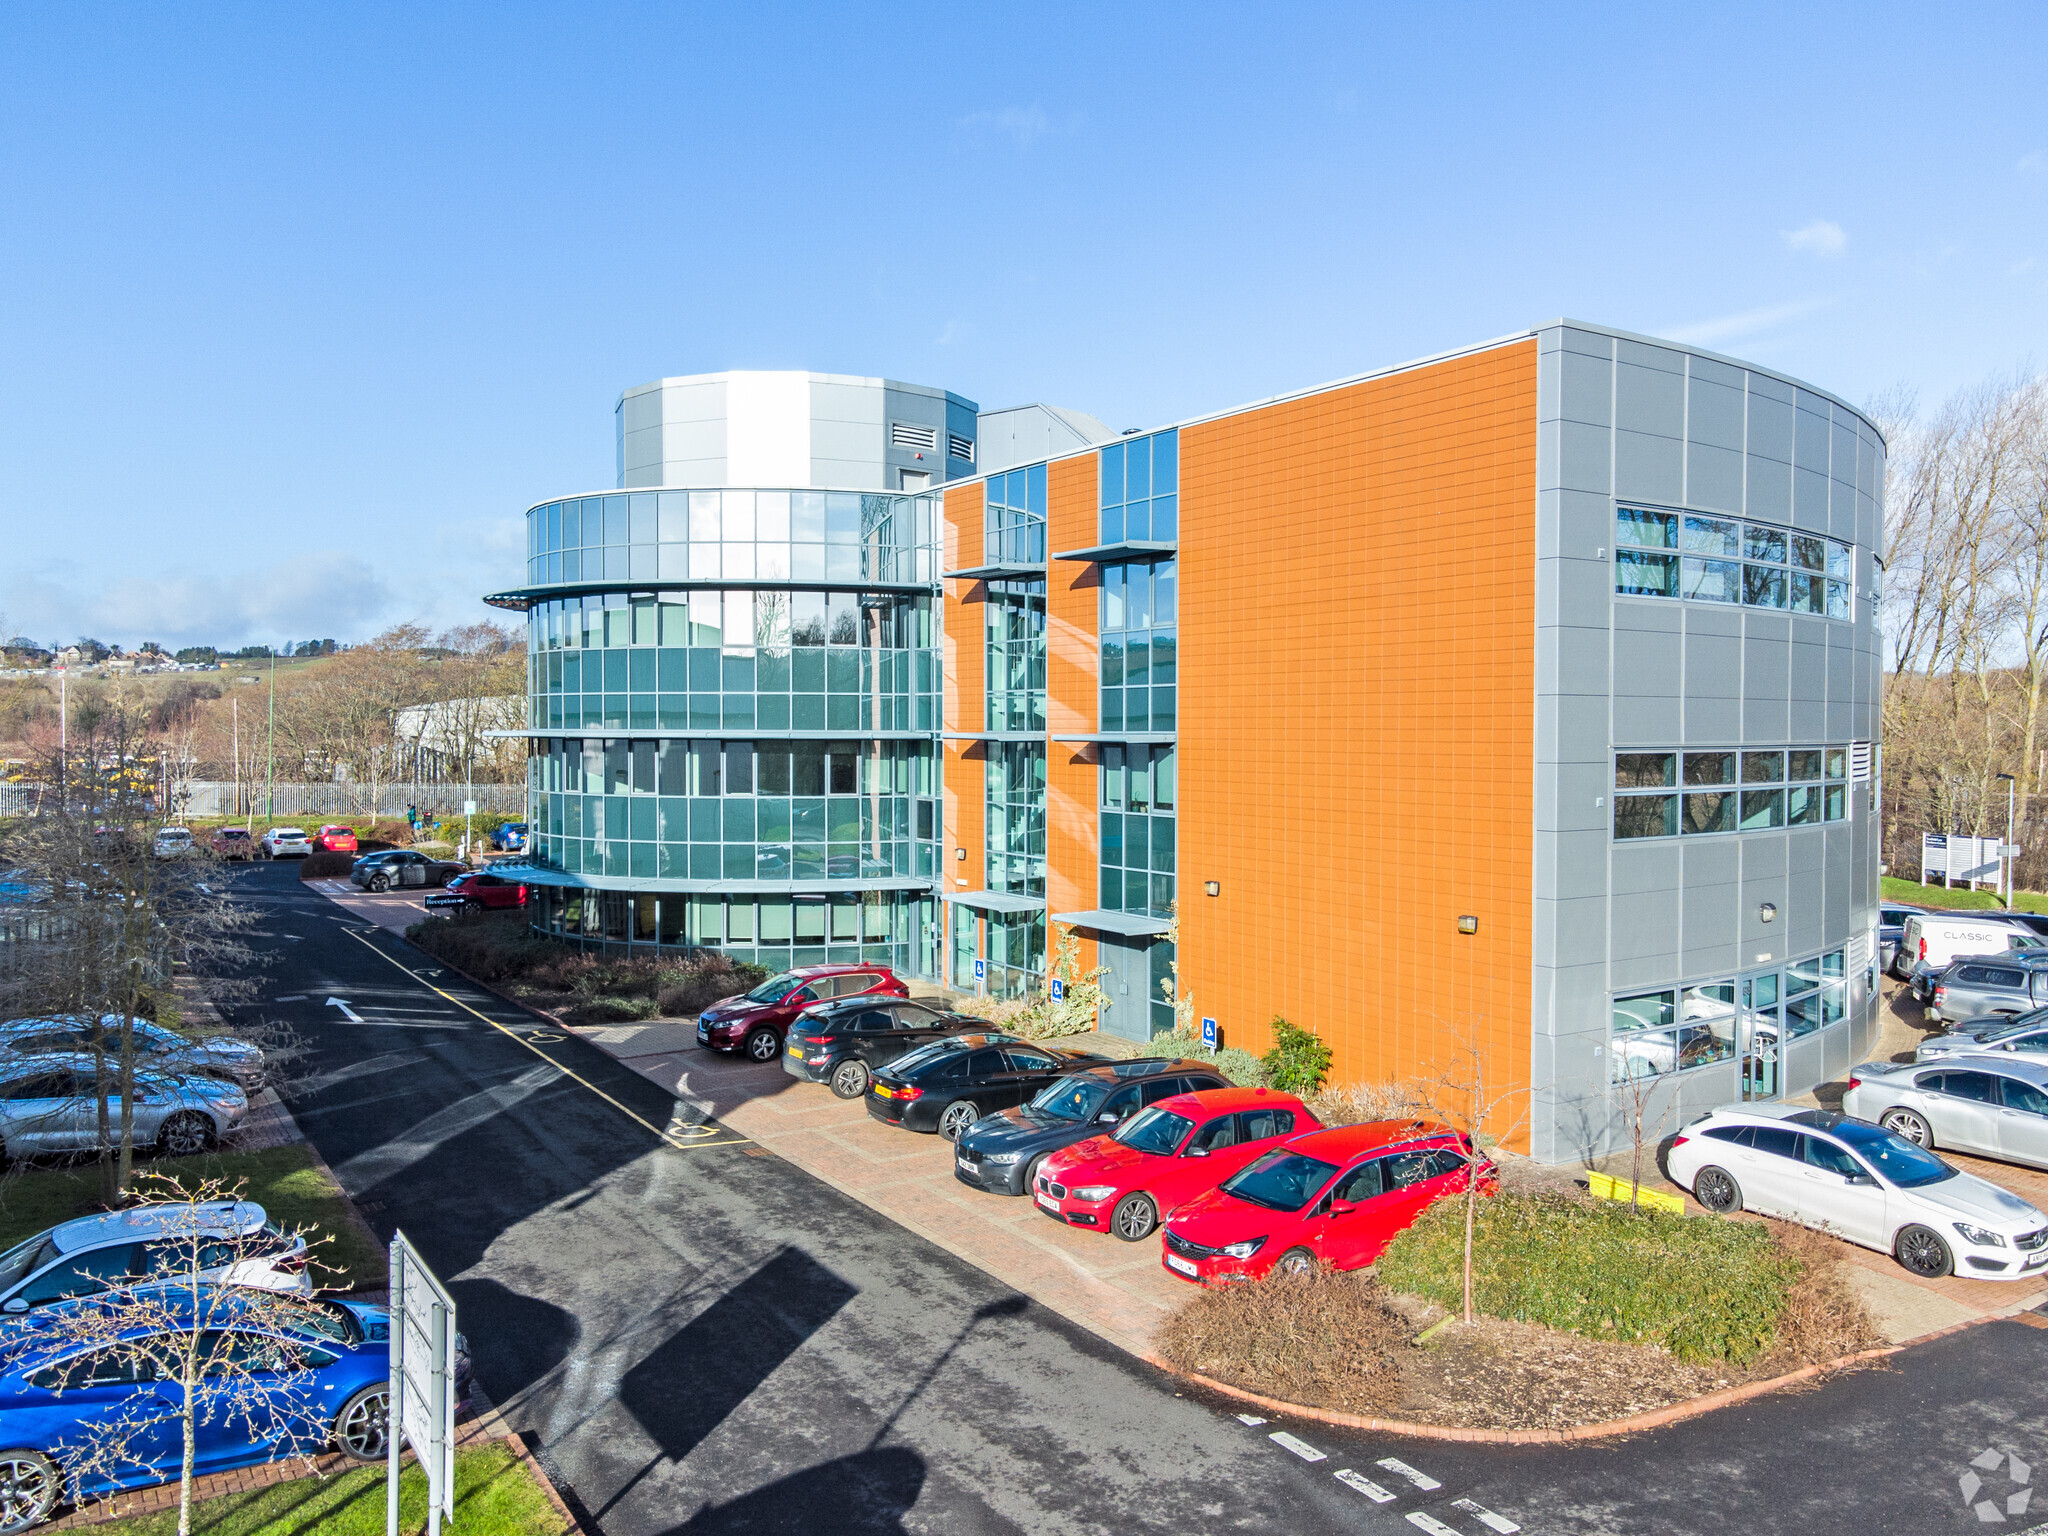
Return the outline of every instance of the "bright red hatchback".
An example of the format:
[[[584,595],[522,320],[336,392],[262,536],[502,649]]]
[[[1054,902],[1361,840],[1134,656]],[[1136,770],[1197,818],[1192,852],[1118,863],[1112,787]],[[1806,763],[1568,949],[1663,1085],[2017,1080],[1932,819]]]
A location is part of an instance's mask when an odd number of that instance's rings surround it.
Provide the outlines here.
[[[1345,1271],[1374,1263],[1392,1240],[1439,1198],[1464,1191],[1475,1160],[1469,1139],[1439,1123],[1403,1119],[1354,1125],[1302,1134],[1267,1152],[1218,1187],[1189,1202],[1170,1216],[1163,1244],[1163,1265],[1182,1278],[1208,1283],[1256,1278],[1277,1268],[1296,1273],[1320,1264]],[[1492,1162],[1476,1159],[1481,1193],[1492,1194],[1498,1180]]]
[[[350,827],[339,825],[323,825],[316,836],[310,842],[315,851],[352,853],[358,851],[358,841],[355,831]]]
[[[1299,1098],[1262,1088],[1224,1088],[1183,1094],[1157,1101],[1108,1135],[1091,1138],[1049,1155],[1032,1190],[1039,1207],[1071,1225],[1110,1230],[1123,1240],[1137,1242],[1155,1231],[1161,1216],[1214,1187],[1286,1137],[1320,1126],[1320,1122]]]

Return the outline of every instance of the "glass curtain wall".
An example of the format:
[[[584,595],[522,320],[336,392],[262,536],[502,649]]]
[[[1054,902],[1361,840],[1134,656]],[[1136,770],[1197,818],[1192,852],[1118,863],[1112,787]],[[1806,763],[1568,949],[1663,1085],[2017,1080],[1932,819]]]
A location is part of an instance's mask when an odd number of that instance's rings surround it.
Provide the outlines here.
[[[1134,745],[1102,747],[1101,786],[1100,905],[1107,910],[1168,917],[1176,897],[1175,747]]]
[[[775,971],[812,964],[870,962],[890,965],[904,974],[936,975],[935,902],[923,891],[872,891],[798,896],[701,893],[634,893],[570,887],[542,887],[535,906],[536,925],[565,939],[711,948]]]
[[[1177,729],[1177,561],[1167,560],[1104,566],[1100,608],[1101,642],[1100,720],[1103,732],[1170,732]]]

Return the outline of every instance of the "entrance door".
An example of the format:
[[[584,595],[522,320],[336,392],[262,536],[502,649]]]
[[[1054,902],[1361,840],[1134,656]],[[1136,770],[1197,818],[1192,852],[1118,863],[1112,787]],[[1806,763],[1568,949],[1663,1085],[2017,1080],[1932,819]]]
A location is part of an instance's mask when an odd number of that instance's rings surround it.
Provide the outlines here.
[[[1100,979],[1106,997],[1099,1028],[1106,1034],[1141,1041],[1150,1039],[1149,978],[1149,941],[1120,938],[1105,934],[1100,936],[1098,963],[1108,968],[1108,974]]]
[[[966,903],[953,903],[952,943],[953,987],[957,990],[979,994],[982,989],[975,976],[974,963],[981,955],[980,942],[979,913]]]
[[[1741,980],[1737,1046],[1741,1063],[1742,1093],[1744,1100],[1774,1099],[1779,1093],[1781,1025],[1780,976],[1776,971],[1748,976]]]

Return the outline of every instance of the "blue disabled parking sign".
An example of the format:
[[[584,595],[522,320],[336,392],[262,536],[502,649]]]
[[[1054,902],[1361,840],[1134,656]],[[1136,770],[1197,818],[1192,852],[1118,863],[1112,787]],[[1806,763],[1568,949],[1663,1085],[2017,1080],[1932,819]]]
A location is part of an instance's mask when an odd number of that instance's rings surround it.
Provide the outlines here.
[[[1214,1051],[1218,1049],[1219,1032],[1216,1019],[1212,1017],[1204,1017],[1201,1021],[1201,1035],[1203,1047],[1207,1050]]]
[[[1055,1002],[1063,1002],[1064,994],[1064,983],[1062,979],[1055,977],[1050,981],[1050,992],[1051,1000]]]
[[[986,962],[982,959],[975,959],[974,964],[974,978],[978,981],[984,980],[986,975]]]

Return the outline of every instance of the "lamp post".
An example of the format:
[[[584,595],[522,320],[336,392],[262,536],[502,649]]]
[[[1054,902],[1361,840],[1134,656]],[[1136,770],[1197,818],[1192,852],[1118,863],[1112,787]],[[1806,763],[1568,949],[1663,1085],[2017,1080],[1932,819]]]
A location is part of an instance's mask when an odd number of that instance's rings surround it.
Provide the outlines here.
[[[1996,778],[2008,784],[2008,818],[2004,843],[2001,849],[2001,869],[2004,876],[2004,905],[2009,910],[2013,904],[2013,862],[2009,853],[2014,831],[2014,809],[2016,785],[2015,775],[2008,773],[1999,773]]]

